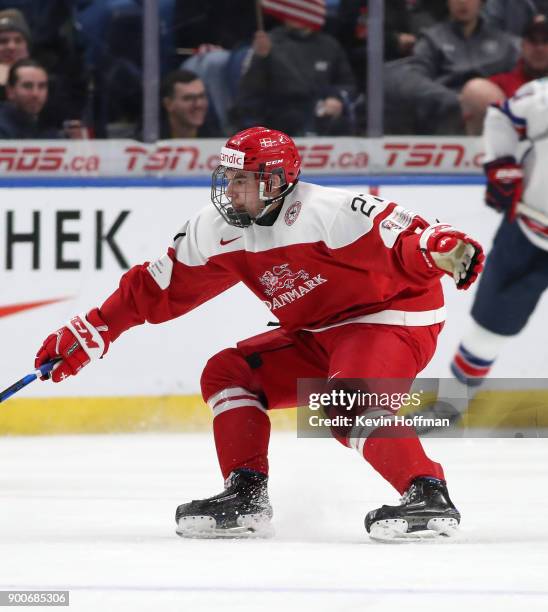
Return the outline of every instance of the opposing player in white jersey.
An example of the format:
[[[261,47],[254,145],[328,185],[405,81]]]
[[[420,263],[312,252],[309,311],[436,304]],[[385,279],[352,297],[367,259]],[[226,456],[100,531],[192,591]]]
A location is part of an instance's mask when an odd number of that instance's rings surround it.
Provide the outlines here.
[[[490,107],[486,117],[484,131],[487,184],[485,202],[503,215],[476,294],[471,313],[473,320],[457,351],[451,364],[452,373],[464,384],[473,388],[481,385],[506,342],[521,332],[534,310],[542,294],[548,286],[548,174],[546,166],[548,162],[548,79],[544,78],[525,84],[509,99],[500,106]]]
[[[212,179],[212,204],[185,223],[166,254],[155,262],[133,267],[122,278],[118,289],[100,307],[78,316],[46,339],[35,360],[39,364],[59,357],[61,361],[51,375],[54,383],[76,373],[92,359],[104,356],[112,342],[130,327],[148,322],[157,323],[178,317],[242,281],[280,321],[278,329],[244,340],[210,358],[201,377],[202,396],[214,413],[213,429],[218,457],[225,484],[224,492],[212,498],[182,504],[176,511],[177,533],[197,537],[256,535],[267,532],[272,512],[267,493],[270,410],[297,405],[297,378],[365,379],[407,379],[405,392],[433,355],[445,315],[440,277],[450,273],[459,288],[466,288],[476,279],[484,258],[477,242],[447,225],[432,225],[393,203],[367,194],[325,188],[299,181],[301,160],[294,142],[283,133],[258,126],[239,133],[227,141]],[[366,515],[367,531],[382,530],[386,536],[430,530],[443,534],[456,527],[461,517],[448,496],[442,466],[427,457],[414,430],[403,427],[395,437],[391,426],[332,432],[342,443],[357,450],[404,498],[400,506],[385,506]],[[236,310],[226,314],[232,325],[245,314]],[[393,416],[391,410],[371,406],[377,415]]]

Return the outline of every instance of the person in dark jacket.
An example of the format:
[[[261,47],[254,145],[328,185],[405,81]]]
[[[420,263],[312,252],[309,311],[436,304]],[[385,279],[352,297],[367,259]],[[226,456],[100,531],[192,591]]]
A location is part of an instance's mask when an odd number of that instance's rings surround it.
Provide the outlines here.
[[[326,18],[319,17],[314,21],[285,14],[278,10],[275,16],[283,21],[283,25],[269,32],[257,31],[253,43],[253,53],[249,67],[242,77],[236,111],[237,124],[243,128],[256,124],[268,125],[292,135],[315,134],[322,135],[342,135],[351,133],[352,126],[346,113],[345,105],[355,93],[355,81],[347,58],[341,46],[335,38],[321,31]]]
[[[464,129],[460,99],[460,91],[469,80],[478,77],[488,77],[496,73],[510,70],[516,63],[518,50],[511,36],[486,24],[480,15],[481,0],[448,0],[450,18],[426,30],[415,46],[413,56],[393,70],[386,85],[387,91],[388,107],[411,108],[414,115],[414,126],[419,133],[462,134]]]
[[[210,101],[212,107],[223,131],[228,134],[232,129],[229,113],[235,102],[244,61],[249,54],[251,42],[257,27],[255,2],[248,0],[176,0],[174,26],[178,49],[185,57],[181,67],[196,73],[202,80],[208,92],[216,92]],[[265,31],[278,24],[273,18],[265,16],[264,23]]]
[[[9,69],[17,60],[29,57],[29,49],[31,41],[31,36],[29,27],[23,15],[18,10],[12,9],[8,10],[0,11],[0,101],[5,100],[5,86],[7,81]]]
[[[25,58],[14,63],[9,72],[6,90],[7,101],[0,108],[0,139],[27,139],[56,138],[57,134],[50,129],[40,127],[39,118],[48,98],[48,75],[45,69],[37,62],[31,59]]]
[[[45,2],[41,0],[0,0],[1,13],[6,16],[10,27],[14,26],[22,33],[26,40],[26,57],[31,57],[39,62],[48,72],[48,101],[41,114],[40,123],[53,129],[60,129],[65,119],[80,120],[85,119],[85,111],[88,100],[89,73],[84,63],[84,49],[79,30],[75,24],[74,17],[75,0],[57,0],[53,2]],[[17,59],[24,57],[20,55]]]
[[[366,84],[367,56],[368,22],[369,4],[368,0],[340,0],[337,14],[339,27],[337,37],[348,56],[358,84],[359,91],[364,91]],[[415,35],[411,33],[410,20],[410,15],[406,5],[406,0],[394,0],[385,4],[384,25],[384,59],[388,61],[407,56],[412,52],[416,39]]]
[[[461,94],[461,102],[467,135],[478,135],[482,133],[484,120],[487,109],[491,104],[501,104],[508,98],[512,97],[521,86],[530,81],[548,76],[548,21],[544,15],[537,15],[524,31],[521,46],[521,56],[512,70],[494,74],[487,79],[481,78],[471,79],[463,88]]]

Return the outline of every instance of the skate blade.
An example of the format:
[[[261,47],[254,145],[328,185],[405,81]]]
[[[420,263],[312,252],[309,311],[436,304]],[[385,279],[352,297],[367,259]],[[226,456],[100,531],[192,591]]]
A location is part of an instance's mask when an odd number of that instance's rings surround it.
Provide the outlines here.
[[[238,519],[239,525],[231,528],[217,528],[216,522],[213,517],[206,516],[182,517],[179,521],[176,530],[177,535],[184,538],[205,539],[233,539],[256,538],[271,538],[274,534],[274,529],[270,522],[262,517],[258,517],[254,515],[248,515]]]
[[[458,521],[454,518],[449,518],[439,517],[430,519],[427,524],[426,529],[418,531],[408,532],[408,522],[404,519],[387,519],[373,523],[371,527],[370,534],[371,539],[383,542],[406,542],[430,540],[438,539],[442,537],[451,537],[457,534],[458,526]]]

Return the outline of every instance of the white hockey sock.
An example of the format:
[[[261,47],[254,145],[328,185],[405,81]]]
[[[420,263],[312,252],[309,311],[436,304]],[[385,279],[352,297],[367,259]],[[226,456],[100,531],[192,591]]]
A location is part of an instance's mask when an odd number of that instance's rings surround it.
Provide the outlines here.
[[[502,347],[507,341],[509,337],[494,333],[484,328],[473,321],[471,327],[459,346],[451,364],[451,371],[458,380],[465,385],[478,386],[488,374]]]

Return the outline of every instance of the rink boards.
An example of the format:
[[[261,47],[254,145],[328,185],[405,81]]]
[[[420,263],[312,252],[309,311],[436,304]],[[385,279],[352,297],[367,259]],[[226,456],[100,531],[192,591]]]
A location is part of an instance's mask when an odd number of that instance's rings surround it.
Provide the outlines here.
[[[7,386],[32,369],[34,354],[46,335],[64,324],[70,316],[98,305],[109,295],[128,266],[152,260],[164,254],[173,237],[188,218],[210,201],[208,187],[77,187],[65,188],[1,188],[0,211],[0,335],[3,347],[0,389]],[[201,369],[211,355],[245,337],[264,332],[273,318],[265,306],[242,286],[237,286],[180,319],[162,325],[137,327],[118,339],[104,360],[91,364],[84,372],[60,385],[34,383],[1,408],[0,432],[18,433],[157,430],[199,430],[210,426],[211,414],[198,395]],[[399,185],[393,176],[389,185],[380,185],[380,196],[393,200],[431,220],[438,219],[452,223],[478,239],[488,248],[500,218],[482,204],[483,187],[478,180],[447,182],[436,177],[435,184],[416,184],[412,178]],[[502,378],[541,378],[547,375],[548,349],[540,319],[545,301],[524,333],[511,344],[494,368],[493,375]],[[445,284],[448,319],[435,356],[422,375],[429,377],[447,376],[447,365],[467,323],[472,293],[457,292],[448,280]],[[274,427],[293,427],[294,414],[285,411],[274,416]],[[545,404],[544,397],[537,394],[527,417],[540,425],[538,405]],[[336,185],[359,193],[370,188],[366,179],[351,185]],[[495,413],[500,400],[492,397]]]

